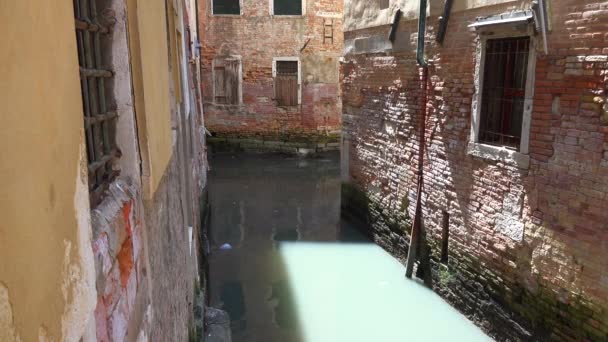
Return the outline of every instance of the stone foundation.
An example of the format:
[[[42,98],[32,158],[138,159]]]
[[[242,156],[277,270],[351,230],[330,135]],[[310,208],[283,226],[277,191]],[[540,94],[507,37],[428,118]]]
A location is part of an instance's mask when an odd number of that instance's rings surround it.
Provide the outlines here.
[[[307,138],[302,138],[301,136],[293,139],[289,138],[282,140],[276,140],[272,138],[267,139],[229,138],[209,138],[207,142],[213,152],[262,152],[281,153],[306,156],[314,155],[318,153],[340,150],[339,138],[334,136],[323,136]]]

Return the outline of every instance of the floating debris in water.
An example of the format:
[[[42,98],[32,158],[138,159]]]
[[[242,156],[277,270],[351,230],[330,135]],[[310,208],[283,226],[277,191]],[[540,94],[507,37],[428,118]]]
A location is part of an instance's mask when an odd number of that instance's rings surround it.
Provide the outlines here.
[[[218,249],[223,250],[229,250],[233,249],[232,245],[228,243],[224,244]]]

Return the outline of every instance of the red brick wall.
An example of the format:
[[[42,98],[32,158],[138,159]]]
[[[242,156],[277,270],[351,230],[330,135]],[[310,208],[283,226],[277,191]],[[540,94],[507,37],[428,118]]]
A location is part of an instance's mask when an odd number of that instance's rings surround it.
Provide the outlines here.
[[[471,103],[475,89],[474,78],[478,34],[467,26],[477,17],[504,12],[508,7],[500,5],[452,13],[444,45],[439,47],[434,39],[437,17],[428,18],[427,55],[433,60],[429,68],[429,87],[423,203],[425,228],[432,258],[434,289],[498,339],[537,340],[548,337],[554,340],[605,341],[608,336],[608,122],[605,111],[608,50],[608,4],[595,1],[566,0],[551,2],[553,30],[549,37],[549,53],[545,56],[538,50],[530,141],[530,167],[525,169],[467,155],[471,124]],[[410,37],[411,45],[402,53],[348,55],[342,69],[344,105],[344,131],[350,140],[348,159],[352,184],[367,199],[372,236],[402,261],[407,254],[408,233],[392,227],[401,219],[408,225],[410,219],[397,216],[404,204],[412,214],[416,181],[420,78],[414,52],[417,21],[400,23],[398,35]],[[497,230],[498,221],[513,199],[522,201],[520,222],[525,226],[523,241],[514,241]],[[449,268],[439,264],[443,210],[450,213]],[[345,33],[345,40],[388,32],[387,26]]]
[[[221,136],[276,138],[312,137],[341,130],[341,105],[339,94],[338,66],[343,47],[342,21],[341,16],[343,5],[340,0],[307,0],[306,15],[299,17],[271,17],[269,13],[269,0],[242,0],[242,16],[212,16],[209,8],[211,1],[200,1],[200,28],[202,44],[202,55],[203,91],[205,102],[206,125],[210,131]],[[225,106],[213,104],[212,75],[212,61],[219,55],[241,55],[243,72],[242,94],[243,104],[239,106]],[[301,107],[278,107],[273,99],[274,93],[272,71],[273,57],[299,57],[302,64],[302,95]],[[327,13],[338,13],[341,18],[334,18],[334,43],[323,41],[323,22]],[[327,69],[336,76],[327,78]],[[312,58],[316,58],[314,62],[307,62]]]

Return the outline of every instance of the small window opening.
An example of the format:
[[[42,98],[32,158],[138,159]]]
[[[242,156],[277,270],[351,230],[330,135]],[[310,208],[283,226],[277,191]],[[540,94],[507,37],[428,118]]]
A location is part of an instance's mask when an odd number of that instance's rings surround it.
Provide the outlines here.
[[[275,83],[276,101],[279,106],[294,106],[298,105],[298,96],[299,92],[298,77],[298,61],[276,61],[276,78]]]
[[[324,28],[323,43],[326,44],[326,42],[330,42],[333,46],[334,40],[334,20],[332,19],[327,19],[325,20],[324,21]]]
[[[449,230],[449,226],[450,216],[448,212],[444,211],[443,210],[442,227],[442,232],[441,255],[441,263],[447,264],[448,262],[448,252]]]
[[[302,15],[302,0],[273,0],[273,5],[274,15]]]
[[[77,49],[80,69],[81,91],[83,103],[84,123],[88,165],[88,181],[91,207],[99,204],[110,184],[119,173],[115,168],[115,162],[121,153],[117,146],[115,137],[117,113],[113,99],[111,95],[114,77],[114,73],[108,68],[111,43],[110,31],[102,15],[106,5],[104,1],[92,0],[74,0],[74,6]]]
[[[479,142],[518,149],[520,145],[525,96],[530,39],[529,37],[519,37],[515,38],[491,39],[486,43],[480,127]]]
[[[240,0],[213,0],[213,15],[240,15]]]

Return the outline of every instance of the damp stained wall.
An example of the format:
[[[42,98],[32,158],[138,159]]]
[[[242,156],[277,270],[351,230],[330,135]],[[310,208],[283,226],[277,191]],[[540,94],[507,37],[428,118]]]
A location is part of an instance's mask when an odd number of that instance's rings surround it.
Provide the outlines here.
[[[303,15],[271,15],[268,0],[241,0],[241,15],[213,15],[211,6],[212,0],[199,1],[199,25],[201,36],[201,67],[206,127],[218,137],[227,137],[275,141],[284,139],[308,141],[322,136],[333,135],[341,129],[341,109],[339,79],[339,62],[343,49],[343,35],[342,30],[343,0],[307,0],[303,2]],[[238,81],[242,100],[239,104],[225,105],[218,103],[214,97],[214,65],[229,55],[241,60],[241,74]],[[282,58],[298,59],[300,63],[299,95],[300,104],[296,106],[280,106],[276,100],[275,78],[273,74],[274,60]],[[331,33],[333,39],[323,38]]]
[[[530,26],[516,28],[509,25],[478,31],[468,28],[477,18],[530,8],[530,0],[475,7],[452,13],[443,44],[437,44],[438,12],[427,19],[426,53],[429,58],[428,112],[424,170],[423,220],[439,279],[461,279],[448,274],[464,274],[462,285],[457,281],[435,282],[436,290],[458,308],[466,308],[465,314],[501,340],[576,340],[605,341],[608,337],[608,292],[607,258],[597,258],[608,250],[608,237],[606,233],[608,177],[608,121],[604,120],[606,104],[608,47],[605,35],[606,16],[600,1],[583,3],[578,0],[552,2],[548,17],[553,29],[547,36],[548,54],[543,53],[540,35],[530,34],[537,57],[531,59],[534,93],[531,110],[529,134],[529,165],[492,160],[490,155],[470,153],[467,148],[470,141],[475,94],[479,92],[481,65],[480,39],[485,34],[523,35],[519,28],[533,30]],[[418,127],[420,112],[420,71],[415,56],[418,27],[416,17],[400,22],[395,44],[387,43],[388,25],[345,32],[347,50],[342,75],[345,147],[344,160],[351,185],[362,192],[347,188],[351,203],[363,203],[370,208],[370,229],[378,242],[402,260],[406,258],[408,234],[394,233],[394,222],[399,222],[404,206],[414,215]],[[448,242],[449,263],[441,265],[443,243]],[[454,1],[457,10],[470,3]],[[449,239],[443,238],[443,232],[449,230]],[[342,203],[349,203],[346,195]]]
[[[0,213],[3,219],[0,225],[0,341],[20,340],[33,341],[42,338],[58,341],[72,341],[83,336],[95,306],[94,270],[90,240],[88,192],[86,184],[86,161],[83,136],[83,116],[72,1],[43,2],[31,0],[1,1],[0,6],[0,30],[2,34],[0,53],[0,100],[2,104],[0,134]]]

